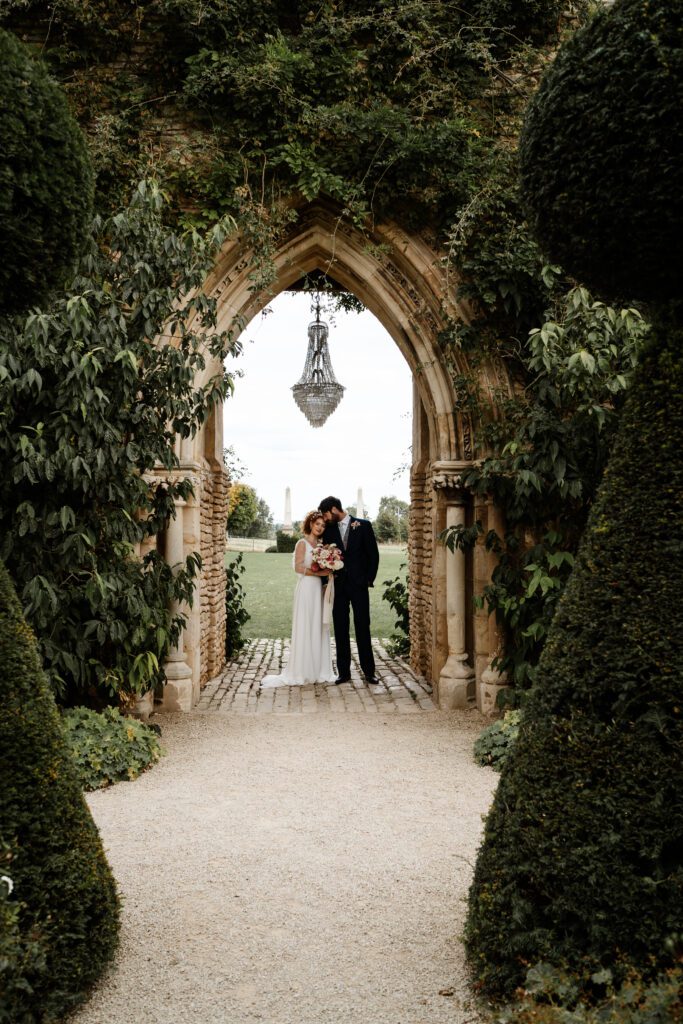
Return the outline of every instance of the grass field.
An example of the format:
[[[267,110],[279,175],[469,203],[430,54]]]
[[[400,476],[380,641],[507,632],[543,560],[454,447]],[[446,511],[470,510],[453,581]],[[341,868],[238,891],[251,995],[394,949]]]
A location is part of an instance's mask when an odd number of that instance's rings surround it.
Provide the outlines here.
[[[243,552],[243,563],[246,570],[240,579],[246,594],[246,607],[251,616],[243,631],[243,635],[248,638],[276,638],[289,636],[291,631],[292,598],[296,580],[292,567],[292,555],[283,553]],[[396,578],[402,564],[407,561],[407,553],[399,551],[384,552],[380,553],[380,566],[375,586],[370,591],[371,615],[371,630],[373,636],[389,636],[393,632],[396,615],[382,597],[383,590],[382,581]],[[231,551],[226,557],[226,565],[238,556]]]

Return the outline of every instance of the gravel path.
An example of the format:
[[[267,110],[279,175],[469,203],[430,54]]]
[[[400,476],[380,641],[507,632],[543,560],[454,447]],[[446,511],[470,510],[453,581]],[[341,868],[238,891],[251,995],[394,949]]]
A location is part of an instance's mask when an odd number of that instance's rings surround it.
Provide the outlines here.
[[[124,898],[122,945],[117,964],[73,1020],[73,1024],[374,1024],[472,1024],[480,1019],[470,1002],[459,935],[474,856],[497,775],[472,763],[471,745],[485,721],[475,712],[428,712],[412,715],[320,712],[316,714],[247,716],[198,713],[160,717],[167,756],[139,781],[92,794],[89,801]]]

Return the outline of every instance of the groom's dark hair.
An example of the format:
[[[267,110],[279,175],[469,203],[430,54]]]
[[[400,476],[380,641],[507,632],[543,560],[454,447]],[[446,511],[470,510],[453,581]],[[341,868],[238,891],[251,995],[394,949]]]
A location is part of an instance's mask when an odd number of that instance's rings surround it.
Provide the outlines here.
[[[341,511],[344,509],[339,498],[331,496],[328,496],[319,503],[319,508],[322,513],[330,512],[333,507],[335,507]]]

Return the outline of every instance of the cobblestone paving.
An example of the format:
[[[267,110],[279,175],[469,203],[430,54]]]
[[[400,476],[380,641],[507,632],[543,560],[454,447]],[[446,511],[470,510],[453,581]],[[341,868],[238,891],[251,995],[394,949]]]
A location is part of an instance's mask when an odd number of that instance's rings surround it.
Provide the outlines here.
[[[437,710],[431,695],[431,685],[414,674],[406,663],[389,655],[381,641],[372,640],[379,685],[368,686],[360,669],[356,644],[352,641],[351,682],[338,685],[318,683],[304,686],[288,686],[260,689],[260,682],[266,674],[279,674],[289,655],[289,640],[258,639],[250,641],[239,655],[220,676],[209,682],[202,692],[196,711],[239,714],[305,714],[319,711],[385,713],[414,713]]]

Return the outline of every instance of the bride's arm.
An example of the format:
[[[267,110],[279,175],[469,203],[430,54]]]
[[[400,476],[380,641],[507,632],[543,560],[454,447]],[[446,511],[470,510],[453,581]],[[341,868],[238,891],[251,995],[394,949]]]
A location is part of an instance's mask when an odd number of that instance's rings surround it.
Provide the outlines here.
[[[327,577],[329,573],[322,571],[316,571],[305,567],[305,554],[306,542],[302,539],[297,542],[295,549],[294,562],[294,569],[296,573],[304,576]]]
[[[295,548],[294,565],[294,569],[297,574],[306,575],[306,571],[304,563],[305,561],[305,551],[306,545],[304,540],[300,539],[297,543]]]

